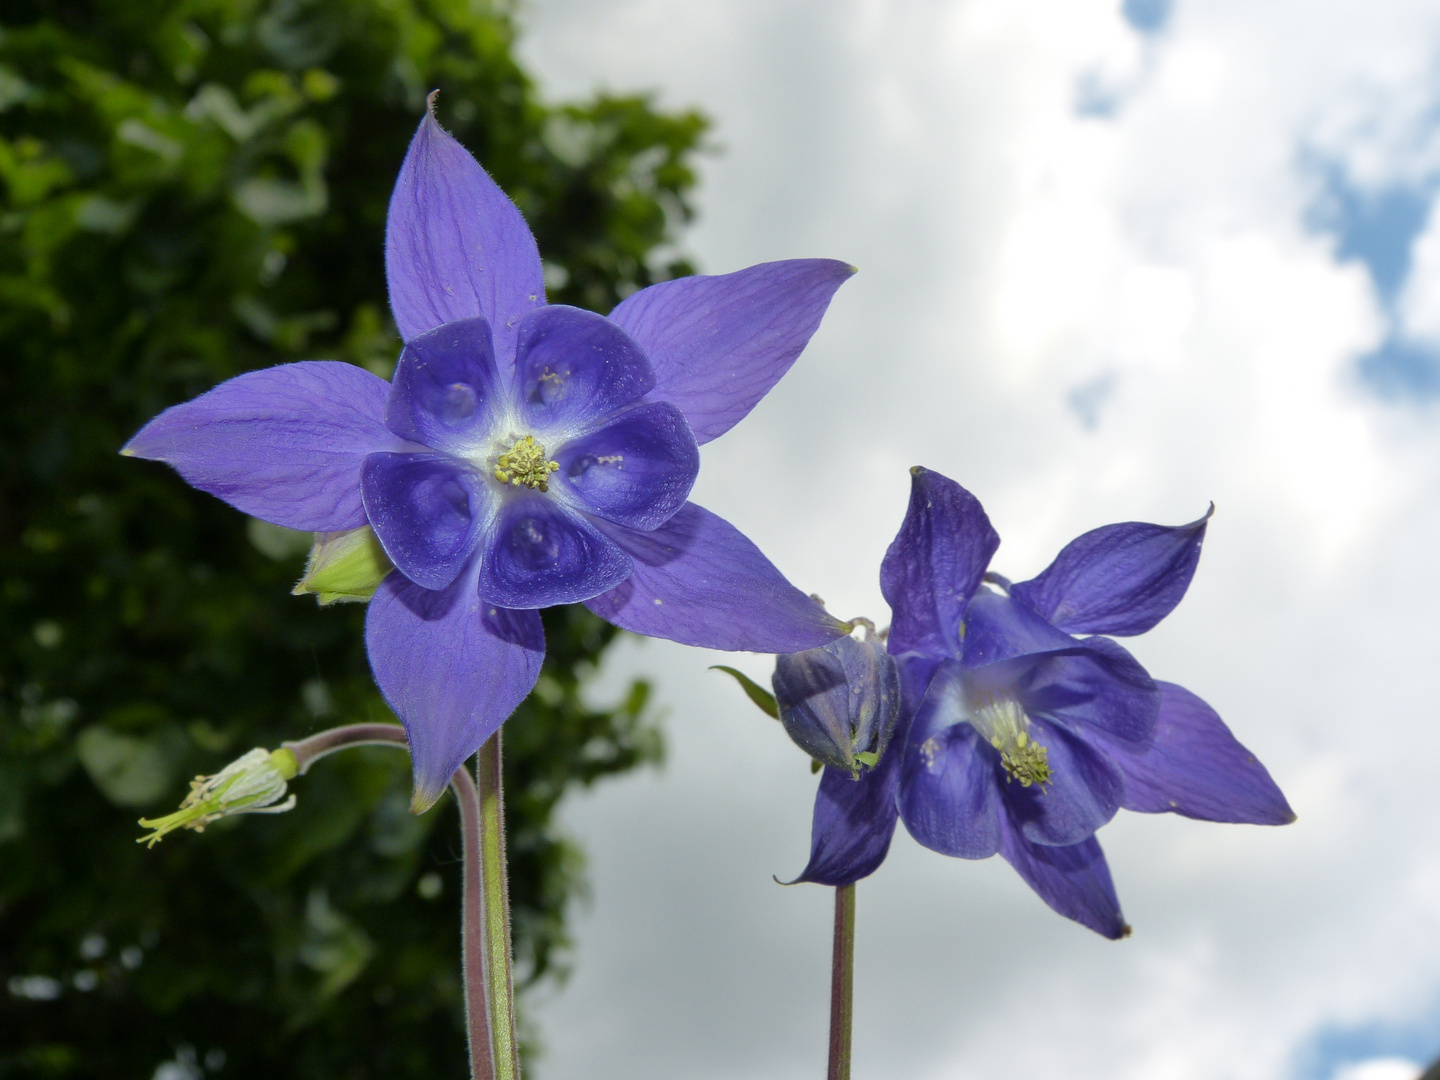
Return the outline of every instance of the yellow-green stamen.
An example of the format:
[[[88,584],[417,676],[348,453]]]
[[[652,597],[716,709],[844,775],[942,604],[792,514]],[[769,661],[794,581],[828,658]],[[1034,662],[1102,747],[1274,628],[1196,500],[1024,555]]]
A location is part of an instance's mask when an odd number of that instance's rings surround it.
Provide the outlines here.
[[[536,442],[532,436],[527,435],[515,440],[510,449],[497,458],[493,474],[500,483],[547,492],[549,474],[559,469],[559,463],[546,459],[544,446]]]
[[[199,776],[191,782],[191,789],[177,812],[155,819],[141,819],[139,825],[153,831],[137,841],[151,847],[165,835],[180,828],[203,832],[206,825],[223,817],[244,813],[282,813],[296,805],[294,795],[275,805],[286,794],[287,781],[297,776],[298,764],[292,751],[285,748],[272,752],[257,747],[213,776]]]
[[[1030,721],[1021,705],[1010,697],[985,695],[982,703],[972,709],[972,723],[1001,755],[1001,764],[1009,778],[1027,787],[1037,784],[1044,785],[1051,779],[1047,748],[1034,740],[1029,733]]]

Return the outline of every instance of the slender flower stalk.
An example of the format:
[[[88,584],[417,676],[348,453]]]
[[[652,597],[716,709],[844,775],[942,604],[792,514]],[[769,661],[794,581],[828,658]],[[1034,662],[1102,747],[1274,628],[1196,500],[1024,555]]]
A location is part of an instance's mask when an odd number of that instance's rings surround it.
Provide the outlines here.
[[[515,1033],[508,877],[505,852],[501,733],[497,730],[480,749],[478,763],[482,876],[485,890],[484,946],[487,956],[488,996],[497,1080],[520,1080],[518,1045]]]
[[[482,856],[486,849],[482,840],[480,805],[475,783],[463,765],[452,774],[451,785],[460,813],[463,858],[462,917],[462,970],[466,1007],[466,1024],[472,1080],[495,1080],[496,1072],[488,1010],[486,968],[486,910]],[[388,745],[404,748],[409,746],[403,728],[390,724],[353,724],[330,729],[300,741],[283,743],[282,750],[294,755],[297,775],[303,775],[314,762],[341,749],[366,745]],[[508,944],[508,907],[505,916],[506,938]],[[514,1076],[514,1072],[506,1073],[502,1067],[501,1076]],[[503,848],[501,852],[501,875],[503,880]]]
[[[835,887],[835,906],[832,963],[831,1008],[827,1080],[849,1080],[852,1036],[855,921],[855,883]]]

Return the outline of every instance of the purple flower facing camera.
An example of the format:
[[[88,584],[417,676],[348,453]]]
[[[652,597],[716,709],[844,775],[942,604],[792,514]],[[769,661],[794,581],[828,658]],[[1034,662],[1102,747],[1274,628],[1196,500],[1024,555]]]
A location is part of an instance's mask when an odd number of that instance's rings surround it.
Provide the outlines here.
[[[902,718],[889,751],[865,774],[827,768],[815,802],[811,859],[799,880],[846,885],[876,870],[887,853],[897,817],[921,844],[943,854],[976,860],[1000,853],[1053,909],[1110,938],[1129,933],[1095,832],[1121,809],[1173,813],[1211,821],[1285,824],[1295,816],[1263,766],[1242,746],[1208,705],[1179,686],[1156,681],[1109,635],[1137,635],[1154,627],[1184,596],[1196,567],[1209,515],[1179,528],[1129,522],[1096,529],[1071,542],[1039,577],[1014,585],[987,569],[1000,540],[975,496],[936,472],[915,468],[908,514],[881,567],[881,586],[895,618],[886,644],[901,670]]]
[[[345,362],[303,362],[244,374],[156,417],[128,443],[124,453],[172,464],[187,481],[255,517],[294,529],[333,533],[370,525],[395,568],[373,597],[366,620],[367,648],[377,683],[407,729],[414,762],[416,808],[433,803],[455,770],[521,702],[537,679],[545,649],[538,608],[577,601],[626,630],[716,649],[792,652],[822,645],[848,629],[795,588],[737,529],[687,500],[699,468],[699,447],[740,421],[792,365],[852,267],[832,260],[777,261],[724,276],[681,278],[637,292],[606,316],[546,301],[536,241],[516,208],[473,158],[427,114],[412,141],[391,199],[386,230],[386,268],[392,309],[405,344],[390,383]]]

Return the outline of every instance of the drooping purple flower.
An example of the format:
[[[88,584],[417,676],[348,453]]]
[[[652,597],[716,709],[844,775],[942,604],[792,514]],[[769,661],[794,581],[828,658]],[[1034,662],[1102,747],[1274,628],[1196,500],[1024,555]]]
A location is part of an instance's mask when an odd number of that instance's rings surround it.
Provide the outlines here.
[[[899,716],[901,692],[898,666],[880,641],[869,637],[862,641],[846,636],[816,649],[778,656],[772,682],[778,718],[793,741],[817,762],[839,769],[857,777],[863,769],[872,768],[885,753]]]
[[[149,422],[123,452],[172,464],[188,482],[261,519],[295,529],[332,533],[369,524],[396,568],[376,592],[366,617],[367,650],[379,686],[407,729],[414,763],[416,807],[434,802],[458,764],[477,749],[531,690],[545,654],[539,607],[579,601],[622,628],[704,647],[779,653],[817,647],[849,629],[798,590],[734,527],[687,500],[699,467],[698,446],[724,433],[749,412],[796,360],[852,266],[828,259],[768,263],[727,275],[670,281],[633,294],[607,317],[546,301],[537,244],[517,209],[472,157],[426,113],[409,148],[389,206],[385,265],[393,313],[405,343],[391,384],[344,362],[298,362],[239,376]]]
[[[826,769],[815,804],[810,863],[799,879],[839,886],[869,875],[885,858],[897,816],[920,843],[943,854],[976,860],[1000,853],[1053,909],[1112,939],[1128,932],[1103,853],[1094,834],[1121,809],[1175,813],[1210,821],[1285,824],[1295,817],[1268,773],[1203,701],[1176,685],[1154,681],[1124,648],[1103,634],[1134,635],[1152,628],[1181,600],[1193,576],[1209,516],[1177,528],[1130,522],[1097,529],[1074,540],[1039,577],[1014,585],[987,570],[1000,541],[975,496],[936,472],[915,468],[908,514],[881,567],[881,587],[894,615],[887,645],[901,671],[905,705],[891,751],[857,780],[841,770]]]

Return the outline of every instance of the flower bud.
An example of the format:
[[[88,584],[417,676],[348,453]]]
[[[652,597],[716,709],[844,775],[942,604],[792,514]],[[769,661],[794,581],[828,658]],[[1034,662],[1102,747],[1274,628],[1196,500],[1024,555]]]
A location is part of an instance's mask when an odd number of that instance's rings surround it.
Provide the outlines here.
[[[197,776],[191,783],[191,791],[182,802],[180,810],[158,819],[141,819],[138,824],[153,831],[137,841],[152,846],[168,833],[180,828],[189,828],[201,833],[209,823],[221,818],[241,813],[282,813],[294,807],[296,799],[293,794],[283,802],[278,801],[285,795],[288,781],[298,774],[298,762],[294,753],[285,748],[272,752],[257,747],[231,763],[214,776]]]
[[[367,602],[393,567],[372,530],[367,525],[353,530],[331,533],[317,533],[308,559],[305,574],[291,592],[295,595],[314,593],[321,606],[336,602]]]
[[[818,762],[847,770],[857,779],[862,768],[874,767],[887,746],[899,716],[901,695],[898,668],[880,641],[845,637],[806,652],[778,656],[772,681],[780,719],[791,739]]]

